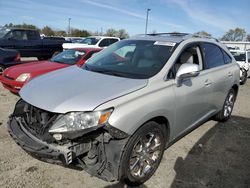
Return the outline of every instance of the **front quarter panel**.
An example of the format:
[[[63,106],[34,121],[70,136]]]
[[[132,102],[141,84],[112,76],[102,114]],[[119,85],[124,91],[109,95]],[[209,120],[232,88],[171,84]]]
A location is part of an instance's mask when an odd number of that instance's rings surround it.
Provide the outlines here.
[[[175,97],[174,93],[173,88],[174,81],[172,80],[166,82],[162,80],[161,82],[149,83],[147,87],[114,100],[108,102],[98,107],[96,110],[101,110],[109,108],[114,106],[114,111],[109,119],[109,124],[131,135],[142,125],[146,122],[156,117],[162,116],[166,118],[171,126],[174,124],[175,112]],[[172,128],[170,126],[170,131]],[[171,138],[171,131],[170,136]]]

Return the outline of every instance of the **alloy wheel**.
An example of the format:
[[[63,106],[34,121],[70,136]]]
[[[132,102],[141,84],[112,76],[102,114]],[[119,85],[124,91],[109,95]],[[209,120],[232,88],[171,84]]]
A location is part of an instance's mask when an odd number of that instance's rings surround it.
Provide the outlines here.
[[[162,142],[161,144],[160,136],[156,133],[149,133],[145,135],[134,145],[129,161],[130,163],[130,172],[133,177],[138,178],[143,178],[153,170],[155,165],[156,165],[160,157],[160,149]]]
[[[230,92],[225,102],[224,109],[224,116],[227,117],[231,115],[233,109],[234,103],[234,93],[232,92]]]

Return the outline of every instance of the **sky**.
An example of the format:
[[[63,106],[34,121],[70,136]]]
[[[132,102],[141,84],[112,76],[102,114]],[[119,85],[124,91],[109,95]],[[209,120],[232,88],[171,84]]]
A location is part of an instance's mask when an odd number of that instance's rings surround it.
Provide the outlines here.
[[[172,32],[174,31],[188,33],[192,33],[204,30],[216,37],[221,37],[227,30],[238,27],[243,28],[250,34],[250,0],[70,0],[0,0],[0,26],[9,23],[19,24],[24,23],[33,24],[41,28],[47,25],[55,29],[68,30],[68,19],[71,18],[71,27],[88,30],[93,32],[97,31],[104,32],[109,28],[120,29],[126,29],[130,36],[145,33],[146,13],[150,7],[148,25],[148,32],[156,31],[157,32]]]

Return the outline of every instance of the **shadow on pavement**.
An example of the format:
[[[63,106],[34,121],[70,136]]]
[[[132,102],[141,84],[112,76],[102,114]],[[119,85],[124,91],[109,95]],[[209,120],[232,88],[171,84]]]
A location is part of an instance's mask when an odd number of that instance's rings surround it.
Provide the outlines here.
[[[181,187],[190,188],[201,188],[205,187],[222,188],[250,188],[250,118],[246,118],[237,116],[232,116],[228,122],[222,123],[217,123],[214,128],[210,129],[194,146],[190,151],[185,159],[179,157],[176,161],[175,166],[176,176],[170,188],[183,188]]]
[[[134,187],[128,186],[121,182],[118,182],[118,183],[111,185],[106,186],[103,188],[135,188],[135,186]],[[143,184],[144,185],[137,186],[136,188],[147,188],[147,186]]]

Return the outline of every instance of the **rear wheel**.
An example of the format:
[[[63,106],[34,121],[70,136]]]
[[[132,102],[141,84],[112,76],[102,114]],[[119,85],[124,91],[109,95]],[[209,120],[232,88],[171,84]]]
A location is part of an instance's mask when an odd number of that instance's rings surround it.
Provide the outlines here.
[[[134,186],[139,185],[143,183],[149,179],[154,173],[158,167],[162,158],[166,142],[165,137],[165,126],[160,125],[155,122],[148,122],[141,127],[129,140],[124,152],[121,162],[121,173],[122,179],[126,184]]]
[[[225,100],[222,110],[216,115],[214,119],[217,121],[222,121],[220,122],[226,121],[230,118],[233,110],[234,105],[236,98],[236,93],[234,89],[230,89],[230,90]]]

